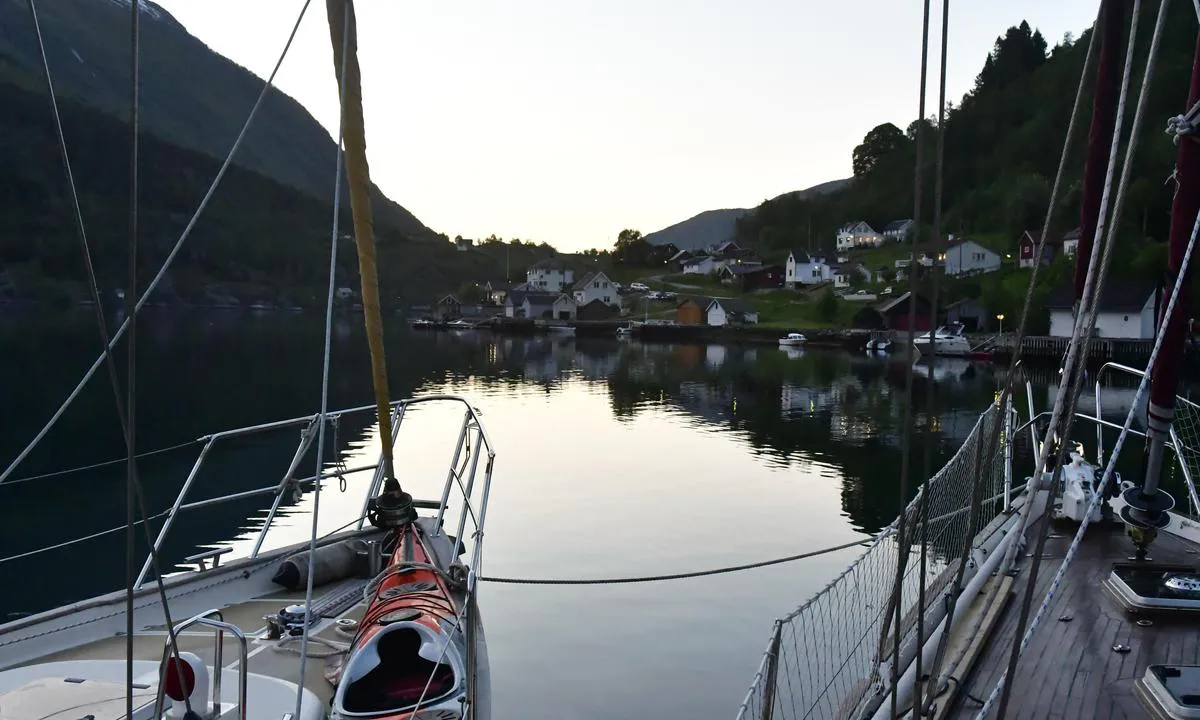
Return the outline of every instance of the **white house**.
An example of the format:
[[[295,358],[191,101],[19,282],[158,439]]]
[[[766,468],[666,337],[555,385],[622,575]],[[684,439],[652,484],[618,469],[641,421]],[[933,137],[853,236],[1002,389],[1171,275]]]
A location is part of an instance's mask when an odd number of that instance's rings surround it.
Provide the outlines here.
[[[1095,327],[1096,337],[1116,339],[1152,339],[1155,334],[1155,305],[1154,290],[1150,286],[1123,283],[1111,278],[1104,286],[1098,304]],[[1057,337],[1070,337],[1074,328],[1074,294],[1072,285],[1065,285],[1051,292],[1044,304],[1050,315],[1050,335]]]
[[[576,311],[576,306],[572,297],[564,293],[530,293],[525,295],[522,305],[522,316],[526,318],[567,320],[574,319]]]
[[[914,220],[910,219],[903,219],[890,222],[883,229],[882,233],[885,239],[896,242],[901,242],[911,237],[915,228]]]
[[[531,288],[544,292],[561,292],[569,288],[574,282],[574,272],[558,259],[547,259],[537,263],[527,269],[526,279]]]
[[[750,307],[739,301],[725,298],[712,298],[707,305],[705,310],[707,324],[713,326],[721,326],[737,324],[757,324],[759,314]]]
[[[840,289],[849,288],[851,283],[851,272],[848,265],[836,265],[831,268],[832,279],[834,283],[834,287]]]
[[[880,247],[883,243],[884,237],[864,221],[857,221],[844,225],[837,233],[836,247],[838,251],[862,248]]]
[[[576,306],[572,296],[562,293],[532,292],[512,290],[507,294],[504,305],[506,317],[513,318],[542,319],[548,318],[559,319],[571,319],[575,318]]]
[[[1076,253],[1078,246],[1081,233],[1081,228],[1077,227],[1064,235],[1062,245],[1063,253],[1072,258]]]
[[[621,306],[621,298],[614,283],[602,272],[596,272],[585,275],[581,280],[574,284],[573,291],[573,298],[577,306],[581,307],[595,300],[601,300],[604,304],[616,306],[619,310]]]
[[[934,258],[926,253],[922,252],[916,259],[916,263],[920,266],[927,267],[932,267],[935,261]],[[895,268],[900,269],[907,268],[913,261],[912,254],[907,258],[894,261]]]
[[[1002,262],[1001,255],[972,240],[963,240],[950,244],[946,249],[944,255],[945,274],[952,276],[958,276],[988,273],[1000,269]]]
[[[791,288],[801,285],[811,285],[830,281],[833,277],[830,268],[823,258],[809,255],[803,251],[797,250],[791,250],[788,256],[785,267],[785,286]]]
[[[866,282],[872,282],[873,276],[870,270],[860,263],[845,263],[832,266],[830,267],[831,278],[834,283],[834,287],[840,289],[848,288],[856,279]]]
[[[710,273],[717,269],[714,258],[706,255],[689,258],[681,264],[681,270],[682,274],[692,274],[705,275]]]

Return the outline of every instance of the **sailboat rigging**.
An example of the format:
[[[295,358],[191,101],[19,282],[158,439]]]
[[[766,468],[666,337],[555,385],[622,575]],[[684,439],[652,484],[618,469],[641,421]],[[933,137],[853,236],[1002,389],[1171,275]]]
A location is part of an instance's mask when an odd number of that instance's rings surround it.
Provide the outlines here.
[[[1107,362],[1095,372],[1096,416],[1077,410],[1086,374],[1085,362],[1112,258],[1169,5],[1160,1],[1123,156],[1120,150],[1133,65],[1140,2],[1132,3],[1124,70],[1118,87],[1115,66],[1124,38],[1125,2],[1102,0],[1093,31],[1031,275],[1008,379],[957,454],[929,479],[892,525],[827,588],[775,623],[767,650],[737,717],[765,720],[776,717],[836,718],[959,717],[1195,717],[1200,705],[1190,688],[1200,681],[1200,650],[1183,642],[1192,629],[1171,622],[1181,614],[1200,612],[1200,578],[1193,558],[1200,546],[1198,519],[1173,512],[1175,502],[1162,486],[1163,470],[1177,452],[1188,497],[1196,498],[1194,450],[1200,443],[1194,431],[1184,438],[1172,423],[1175,407],[1194,414],[1200,407],[1175,395],[1191,298],[1192,255],[1200,225],[1200,157],[1194,136],[1200,105],[1200,42],[1196,43],[1187,113],[1169,120],[1179,146],[1174,174],[1179,183],[1172,206],[1168,277],[1161,295],[1153,348],[1144,371]],[[1038,412],[1020,358],[1034,288],[1059,193],[1088,75],[1098,65],[1081,212],[1083,235],[1076,261],[1074,326],[1051,411]],[[1151,391],[1144,469],[1138,482],[1123,481],[1115,469],[1119,453],[1131,435],[1140,400]],[[1124,372],[1138,379],[1137,398],[1119,427],[1100,418],[1101,376]],[[903,567],[916,533],[945,550],[931,561],[929,583]],[[1029,428],[1033,470],[1022,486],[1015,484],[1015,446]],[[1073,424],[1096,424],[1096,465],[1088,461],[1084,444],[1074,442]],[[1115,644],[1096,643],[1092,626],[1098,621],[1117,635]],[[1024,420],[1011,400],[1022,383],[1030,411]],[[1110,454],[1104,456],[1104,426],[1120,430]],[[1047,615],[1059,618],[1058,632],[1037,631]],[[1135,652],[1111,675],[1109,657]],[[1147,611],[1166,616],[1151,623],[1137,620]],[[876,645],[862,640],[877,634],[890,641]],[[1032,433],[1044,423],[1044,437]]]

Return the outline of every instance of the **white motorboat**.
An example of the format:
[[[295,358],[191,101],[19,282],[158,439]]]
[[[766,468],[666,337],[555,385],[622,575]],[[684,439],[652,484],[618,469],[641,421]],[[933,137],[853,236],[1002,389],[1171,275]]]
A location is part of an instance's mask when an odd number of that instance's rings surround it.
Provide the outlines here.
[[[800,333],[790,333],[784,337],[779,339],[778,344],[782,347],[793,347],[805,345],[806,337]]]
[[[892,339],[890,333],[872,333],[865,346],[866,351],[870,353],[877,352],[886,353],[892,344]]]
[[[934,333],[927,332],[917,336],[913,341],[915,347],[922,355],[964,356],[971,352],[972,348],[964,332],[964,326],[960,323],[952,323],[939,327]]]

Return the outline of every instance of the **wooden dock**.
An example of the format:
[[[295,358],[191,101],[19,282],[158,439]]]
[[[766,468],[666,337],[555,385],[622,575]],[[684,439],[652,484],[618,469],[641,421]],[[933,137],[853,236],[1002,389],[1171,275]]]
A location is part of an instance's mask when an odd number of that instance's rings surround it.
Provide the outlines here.
[[[1153,345],[1153,339],[1127,339],[1093,338],[1088,345],[1087,359],[1089,363],[1116,361],[1140,367],[1145,365],[1150,355]],[[1070,338],[1047,336],[1025,336],[1022,343],[1022,357],[1034,361],[1061,362],[1070,344]],[[994,340],[996,360],[1007,361],[1013,356],[1016,344],[1016,335],[1006,335]],[[971,337],[972,344],[986,342],[987,336]]]

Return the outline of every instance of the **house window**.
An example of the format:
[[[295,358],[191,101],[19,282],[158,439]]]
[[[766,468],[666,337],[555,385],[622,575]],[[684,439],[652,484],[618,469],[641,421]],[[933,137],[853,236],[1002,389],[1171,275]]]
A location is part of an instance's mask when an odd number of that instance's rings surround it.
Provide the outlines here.
[[[606,304],[611,304],[611,300],[610,296],[607,295],[603,297],[603,302]]]
[[[593,283],[593,287],[595,288],[599,288],[600,287],[600,283],[597,281]]]

